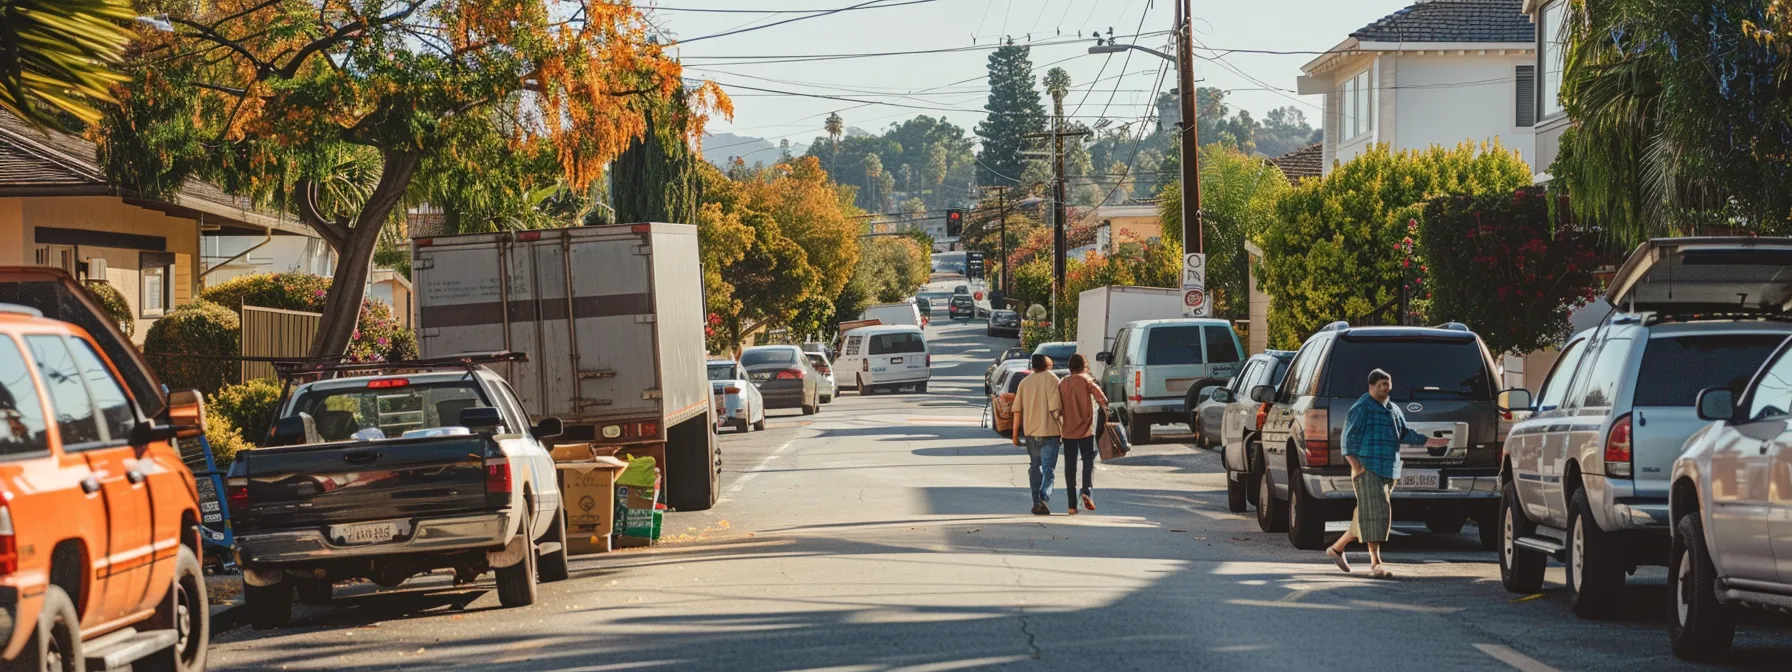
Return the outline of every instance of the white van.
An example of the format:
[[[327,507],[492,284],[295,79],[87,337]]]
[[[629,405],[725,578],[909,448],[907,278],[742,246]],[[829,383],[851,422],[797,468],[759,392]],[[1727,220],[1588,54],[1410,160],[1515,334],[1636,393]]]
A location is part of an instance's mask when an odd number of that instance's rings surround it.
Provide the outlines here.
[[[838,382],[850,378],[862,396],[872,394],[881,388],[893,390],[913,384],[919,393],[925,393],[931,374],[931,357],[923,330],[919,326],[897,325],[878,325],[851,330],[845,334],[839,357],[834,368]]]
[[[877,304],[867,307],[861,314],[861,319],[877,319],[885,325],[906,325],[920,327],[925,326],[923,316],[913,301],[895,303]]]

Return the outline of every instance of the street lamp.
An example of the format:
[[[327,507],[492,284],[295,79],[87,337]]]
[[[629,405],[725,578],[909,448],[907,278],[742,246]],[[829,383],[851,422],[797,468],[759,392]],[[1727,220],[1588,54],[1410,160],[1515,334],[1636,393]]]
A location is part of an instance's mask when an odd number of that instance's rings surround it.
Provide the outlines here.
[[[1097,44],[1088,48],[1088,54],[1113,54],[1133,50],[1144,52],[1170,62],[1177,67],[1182,130],[1179,134],[1179,145],[1182,158],[1180,165],[1180,180],[1182,191],[1182,229],[1185,253],[1204,252],[1200,186],[1198,180],[1198,137],[1196,125],[1195,87],[1192,64],[1192,50],[1189,37],[1192,20],[1185,0],[1176,0],[1177,13],[1175,26],[1177,56],[1137,45],[1112,42],[1112,28],[1106,41],[1097,36]]]

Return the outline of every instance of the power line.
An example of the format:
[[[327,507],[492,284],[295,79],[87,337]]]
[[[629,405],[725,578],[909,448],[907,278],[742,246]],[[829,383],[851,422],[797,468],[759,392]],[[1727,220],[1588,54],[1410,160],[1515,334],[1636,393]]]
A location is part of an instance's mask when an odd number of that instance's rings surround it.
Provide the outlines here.
[[[796,13],[807,14],[829,11],[824,9],[777,9],[693,8],[660,6],[640,7],[645,11],[665,11],[699,13],[729,13],[752,14],[792,14]],[[935,0],[908,0],[904,2],[862,7],[851,7],[834,10],[829,13],[835,13],[860,9],[881,9],[937,1]]]
[[[992,44],[929,49],[877,52],[853,52],[829,54],[763,55],[716,56],[710,55],[684,55],[680,60],[722,60],[733,61],[737,64],[768,64],[916,55],[993,50],[1007,45]],[[1038,47],[1057,46],[1087,43],[1085,38],[1068,38],[1014,46]],[[1161,36],[1169,31],[1155,31],[1150,33],[1119,37],[1143,38]]]
[[[679,41],[674,44],[688,44],[699,41],[735,35],[774,27],[808,19],[816,18],[858,9],[875,9],[888,0],[867,0],[858,4],[831,10],[827,10],[762,25],[745,28],[741,28]],[[938,0],[910,0],[901,4],[909,5],[933,2]]]

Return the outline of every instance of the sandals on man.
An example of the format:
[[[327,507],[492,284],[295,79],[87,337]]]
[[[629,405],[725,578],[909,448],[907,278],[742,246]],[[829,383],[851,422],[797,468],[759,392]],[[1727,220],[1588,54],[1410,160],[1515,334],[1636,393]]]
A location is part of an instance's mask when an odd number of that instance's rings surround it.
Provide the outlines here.
[[[1344,552],[1328,546],[1325,552],[1327,556],[1331,558],[1339,569],[1348,574],[1352,571]]]
[[[1370,575],[1375,578],[1384,579],[1392,579],[1396,575],[1381,564],[1374,564],[1371,569]]]

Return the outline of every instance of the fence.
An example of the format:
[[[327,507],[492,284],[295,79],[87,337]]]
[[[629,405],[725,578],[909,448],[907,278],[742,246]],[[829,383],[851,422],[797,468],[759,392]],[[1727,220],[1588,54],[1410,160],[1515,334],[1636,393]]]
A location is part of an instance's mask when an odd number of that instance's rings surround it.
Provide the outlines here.
[[[267,308],[243,305],[241,315],[241,357],[303,357],[308,355],[322,316],[317,313]],[[254,379],[273,379],[277,376],[271,363],[263,361],[245,361],[240,364],[242,381]]]

